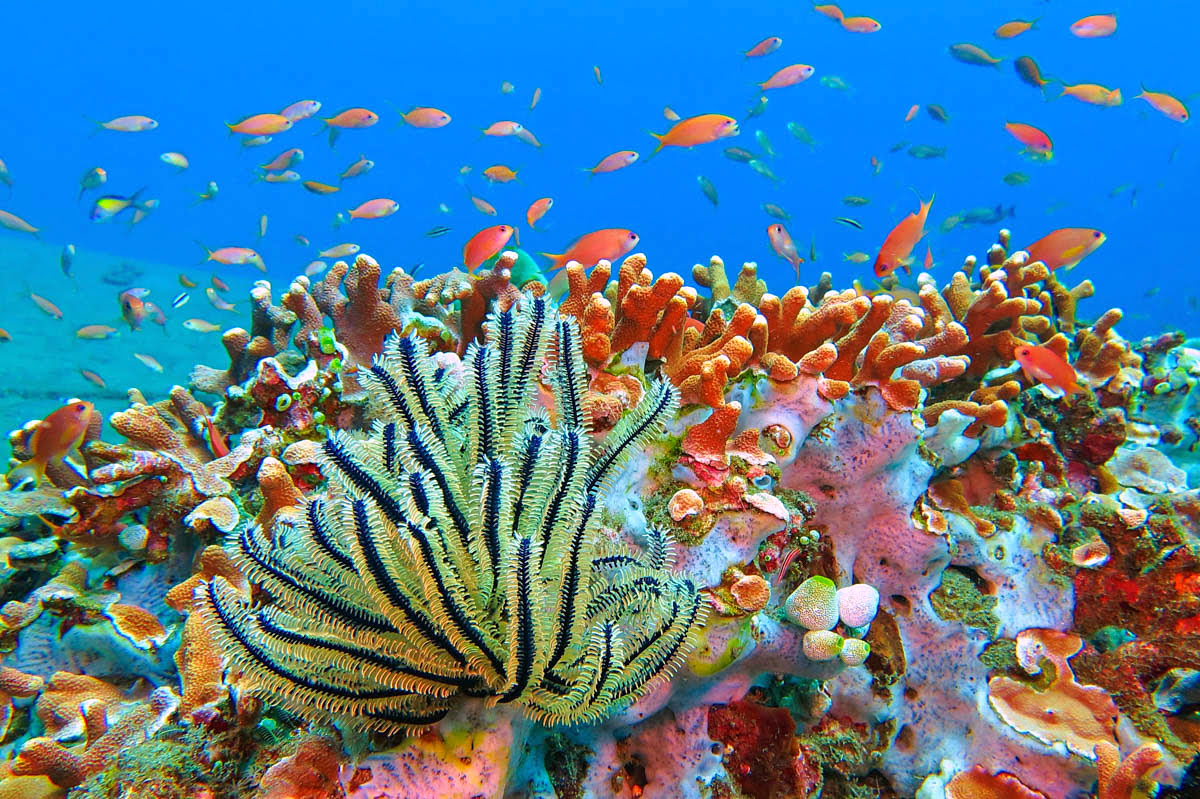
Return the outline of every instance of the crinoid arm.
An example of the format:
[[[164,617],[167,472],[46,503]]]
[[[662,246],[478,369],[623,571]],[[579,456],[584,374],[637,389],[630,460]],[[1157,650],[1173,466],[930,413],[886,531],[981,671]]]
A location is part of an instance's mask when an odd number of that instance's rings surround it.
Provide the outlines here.
[[[245,684],[309,720],[383,731],[415,731],[435,723],[463,696],[519,705],[534,719],[553,724],[597,721],[625,707],[680,667],[707,612],[692,582],[672,573],[672,544],[666,534],[652,530],[641,554],[628,551],[598,536],[599,501],[630,453],[652,440],[678,408],[678,391],[660,380],[603,440],[593,441],[583,398],[587,377],[578,328],[545,298],[526,297],[513,308],[489,318],[486,341],[468,348],[459,385],[436,369],[423,339],[391,336],[369,369],[360,372],[375,422],[367,434],[332,433],[322,445],[322,471],[333,481],[329,495],[309,498],[300,513],[277,521],[270,534],[256,526],[238,530],[225,545],[244,572],[272,601],[257,605],[219,577],[196,589],[200,615]],[[545,365],[555,408],[539,409],[534,400]]]

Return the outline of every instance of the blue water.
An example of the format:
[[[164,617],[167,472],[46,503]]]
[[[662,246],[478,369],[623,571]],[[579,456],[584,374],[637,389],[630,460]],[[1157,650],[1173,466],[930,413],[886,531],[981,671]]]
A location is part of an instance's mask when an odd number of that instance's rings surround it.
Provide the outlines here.
[[[575,236],[604,226],[634,229],[654,271],[682,272],[716,252],[733,264],[754,259],[776,293],[793,284],[793,272],[768,245],[762,202],[778,203],[793,215],[788,227],[804,255],[814,241],[819,260],[801,267],[804,281],[831,270],[838,286],[871,281],[870,264],[843,263],[842,252],[874,251],[895,222],[935,192],[929,238],[943,281],[969,252],[983,254],[999,224],[938,232],[946,215],[979,206],[1014,206],[1014,244],[1025,244],[1060,226],[1104,229],[1109,241],[1071,274],[1069,282],[1091,277],[1099,295],[1080,310],[1086,318],[1118,304],[1128,315],[1120,330],[1129,338],[1195,322],[1194,233],[1198,155],[1194,122],[1181,126],[1134,99],[1139,83],[1185,98],[1200,90],[1200,69],[1189,55],[1196,36],[1194,17],[1184,2],[1129,3],[1119,9],[1119,31],[1110,39],[1076,39],[1066,27],[1079,16],[1113,10],[1090,3],[952,2],[843,4],[847,14],[871,14],[884,24],[881,32],[854,36],[801,3],[564,3],[296,2],[8,4],[5,13],[4,103],[0,113],[0,153],[16,183],[10,194],[0,186],[0,206],[38,226],[49,243],[167,264],[206,280],[199,246],[245,245],[260,250],[278,287],[300,272],[320,248],[351,240],[389,267],[425,263],[425,275],[457,265],[468,236],[495,222],[516,223],[525,249],[561,252]],[[804,84],[768,93],[767,113],[742,123],[741,137],[687,150],[670,149],[647,161],[655,143],[645,131],[665,132],[664,104],[682,114],[725,113],[742,120],[759,93],[751,84],[796,61],[815,65],[816,75]],[[363,105],[383,116],[375,128],[345,131],[333,151],[316,120],[306,120],[262,148],[243,149],[222,124],[312,97],[325,104],[321,115]],[[129,194],[143,186],[162,206],[136,228],[88,221],[89,201],[76,202],[80,175],[97,164],[109,171],[104,193]],[[1066,98],[1048,102],[1014,75],[1012,58],[1032,54],[1047,75],[1123,88],[1124,106],[1101,109]],[[254,167],[293,145],[304,149],[301,176],[329,183],[362,153],[377,165],[333,196],[314,196],[299,186],[253,182]],[[756,149],[754,130],[766,131],[779,155],[768,164],[783,180],[778,186],[721,155],[727,145]],[[1056,144],[1052,163],[1031,164],[1002,127],[1010,119],[1046,129]],[[391,218],[332,229],[333,215],[374,197],[394,197],[402,209]],[[440,131],[401,127],[391,104],[438,106],[454,118]],[[522,122],[543,142],[539,151],[515,139],[481,139],[479,129],[500,118]],[[969,66],[950,59],[947,44],[972,41],[1007,59],[999,68]],[[639,150],[644,158],[628,169],[589,180],[580,169],[621,148]],[[96,132],[89,120],[147,114],[161,125],[147,133]],[[189,307],[170,314],[174,343],[180,320],[197,315],[229,325],[197,292]],[[920,161],[888,148],[899,141],[948,147],[947,159]],[[540,233],[526,229],[524,209],[541,195],[557,200]],[[1035,31],[1000,42],[991,33],[1002,21],[1042,17]],[[740,53],[768,35],[781,35],[784,47],[769,57],[745,61]],[[903,116],[913,103],[939,103],[952,115],[948,125],[921,114],[905,125]],[[472,165],[465,185],[500,209],[496,222],[472,208],[458,172]],[[493,163],[517,168],[521,182],[492,186],[479,173]],[[789,120],[805,125],[820,144],[814,152],[787,134]],[[186,153],[192,167],[179,175],[158,158],[169,150]],[[94,302],[116,314],[115,288],[97,284]],[[714,209],[696,186],[701,173],[716,185],[721,205]],[[258,275],[246,267],[219,267],[220,275],[246,283]],[[216,201],[192,204],[210,179],[221,186]],[[1027,186],[1007,187],[1000,177],[1016,170],[1032,175]],[[1121,184],[1136,184],[1136,204],[1108,194]],[[840,199],[851,193],[872,199],[866,208],[846,208]],[[832,74],[853,88],[842,93],[817,82]],[[22,236],[0,229],[0,253]],[[832,221],[842,214],[860,220],[861,232]],[[422,236],[435,224],[453,228],[441,239]],[[256,237],[260,215],[270,218],[266,239]],[[540,105],[528,110],[534,87],[543,89]],[[21,275],[35,291],[45,277]],[[876,177],[869,162],[874,155],[884,164]]]

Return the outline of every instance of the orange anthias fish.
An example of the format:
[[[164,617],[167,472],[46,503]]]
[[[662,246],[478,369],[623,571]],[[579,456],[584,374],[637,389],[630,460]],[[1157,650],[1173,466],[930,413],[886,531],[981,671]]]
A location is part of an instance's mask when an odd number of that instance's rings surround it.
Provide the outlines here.
[[[1119,88],[1111,90],[1097,84],[1088,84],[1068,85],[1064,84],[1061,95],[1066,95],[1090,104],[1105,106],[1118,106],[1122,104],[1122,94]]]
[[[637,152],[625,150],[613,153],[605,157],[592,168],[584,168],[584,171],[590,172],[592,175],[612,172],[630,165],[636,161],[639,156]]]
[[[910,258],[913,249],[925,233],[925,223],[934,198],[926,202],[922,201],[918,212],[911,213],[897,224],[884,240],[874,264],[874,273],[878,278],[892,274],[898,266],[902,266],[911,275]]]
[[[253,264],[262,271],[266,272],[266,267],[260,254],[251,248],[237,247],[223,247],[216,250],[210,250],[201,243],[197,242],[207,253],[207,260],[215,261],[225,265],[238,265]]]
[[[482,131],[484,136],[506,136],[517,135],[523,128],[522,124],[511,121],[498,121],[493,123],[487,128]]]
[[[257,114],[246,118],[235,124],[226,124],[231,132],[251,136],[257,136],[270,135],[290,129],[294,124],[292,120],[280,114],[267,113]]]
[[[496,208],[490,203],[484,199],[471,194],[469,194],[472,203],[477,210],[486,215],[491,216],[496,216],[497,214]]]
[[[602,229],[583,235],[572,244],[564,254],[538,253],[552,261],[551,271],[557,271],[571,261],[576,261],[587,268],[593,266],[601,260],[615,261],[631,251],[638,244],[639,236],[629,229]]]
[[[1053,146],[1051,139],[1045,132],[1031,125],[1017,122],[1007,122],[1004,129],[1025,146],[1029,151],[1040,154],[1047,154],[1052,152]]]
[[[389,198],[377,198],[363,203],[348,212],[351,219],[380,219],[390,216],[398,210],[399,203]]]
[[[1077,37],[1084,38],[1097,38],[1111,36],[1117,28],[1116,14],[1103,14],[1086,16],[1078,20],[1070,26],[1071,33]]]
[[[506,183],[517,180],[517,171],[503,164],[497,164],[484,169],[482,173],[485,178],[492,183]]]
[[[1106,241],[1106,235],[1099,230],[1084,228],[1062,228],[1054,231],[1025,248],[1029,255],[1030,262],[1041,261],[1052,271],[1061,267],[1071,269],[1085,257],[1093,252]]]
[[[651,132],[659,143],[655,153],[668,146],[691,147],[700,144],[709,143],[724,138],[738,135],[739,131],[738,123],[734,118],[718,114],[705,114],[680,120],[665,134],[661,135]]]
[[[1153,108],[1174,121],[1181,122],[1187,122],[1189,118],[1189,113],[1186,107],[1180,100],[1169,94],[1149,91],[1143,85],[1141,94],[1136,95],[1135,99],[1144,99]]]
[[[1025,344],[1015,348],[1014,356],[1028,379],[1038,382],[1067,396],[1084,390],[1077,383],[1077,374],[1069,362],[1052,350],[1044,346]]]
[[[323,118],[326,127],[356,129],[370,127],[378,122],[378,114],[366,108],[351,108],[329,118]]]
[[[90,402],[75,400],[56,410],[39,422],[30,440],[31,458],[8,472],[8,481],[11,486],[32,479],[36,485],[43,479],[47,464],[61,462],[64,457],[78,447],[92,420],[93,406]]]
[[[400,114],[403,121],[410,126],[418,128],[433,129],[444,127],[451,122],[451,116],[445,112],[433,107],[414,107],[406,113]]]
[[[755,57],[762,57],[774,52],[782,45],[782,38],[775,36],[771,36],[759,42],[751,48],[743,53],[746,58]]]
[[[312,193],[319,195],[328,195],[339,191],[340,187],[311,180],[301,182],[305,189]]]
[[[920,107],[919,104],[915,104],[910,107],[904,118],[904,122],[911,122],[918,112]]]
[[[782,88],[798,84],[809,78],[815,70],[811,65],[803,64],[793,64],[779,70],[766,81],[758,84],[759,89],[763,91],[771,89]]]
[[[815,5],[813,10],[835,21],[840,22],[844,19],[844,14],[838,5],[834,4],[824,4],[822,5]]]
[[[856,16],[854,17],[843,17],[841,21],[842,28],[853,33],[872,33],[881,30],[881,24],[873,18],[865,16]]]
[[[790,263],[796,271],[797,279],[799,279],[799,273],[800,265],[804,260],[799,254],[793,239],[782,223],[776,223],[768,226],[767,231],[769,240],[776,254]]]
[[[463,260],[469,272],[473,272],[482,263],[498,253],[506,245],[513,235],[514,229],[508,225],[497,225],[482,230],[477,233],[468,241],[463,250]]]
[[[994,32],[994,37],[1002,39],[1011,39],[1028,31],[1034,27],[1037,20],[1028,21],[1020,20],[1013,20],[1000,25]]]
[[[527,210],[526,215],[527,222],[530,227],[535,229],[536,223],[542,219],[551,208],[554,202],[552,198],[547,197],[536,200],[532,203]]]

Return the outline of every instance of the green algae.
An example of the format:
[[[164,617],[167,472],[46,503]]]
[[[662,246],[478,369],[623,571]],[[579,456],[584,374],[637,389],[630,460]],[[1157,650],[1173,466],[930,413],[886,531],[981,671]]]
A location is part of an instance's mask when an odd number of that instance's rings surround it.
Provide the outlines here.
[[[595,755],[590,748],[572,741],[563,733],[553,733],[546,738],[544,751],[543,764],[552,784],[557,799],[582,799],[586,794],[583,784],[588,772],[589,759]]]
[[[999,627],[999,620],[995,613],[997,602],[995,597],[985,595],[973,579],[962,569],[950,565],[943,571],[941,584],[930,595],[930,602],[938,616],[946,620],[959,621],[971,627],[983,630],[991,636],[995,635]]]

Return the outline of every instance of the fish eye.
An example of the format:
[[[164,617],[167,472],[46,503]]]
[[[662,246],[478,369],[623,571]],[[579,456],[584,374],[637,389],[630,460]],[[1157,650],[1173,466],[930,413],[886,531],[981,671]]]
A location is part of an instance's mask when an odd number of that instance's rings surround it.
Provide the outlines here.
[[[81,413],[87,410],[86,405],[85,405],[81,403],[75,406],[76,411]]]
[[[1095,238],[1099,238],[1101,234],[1098,230],[1093,232],[1093,237]]]

